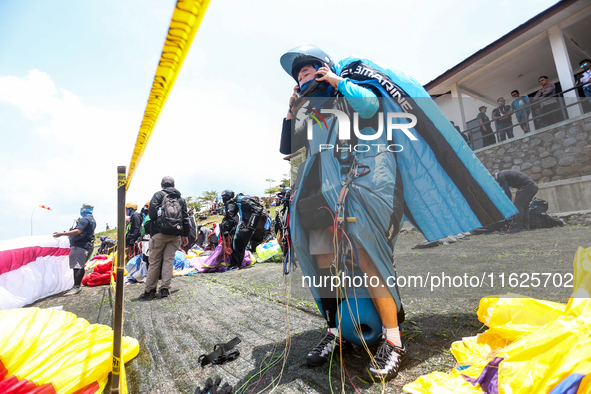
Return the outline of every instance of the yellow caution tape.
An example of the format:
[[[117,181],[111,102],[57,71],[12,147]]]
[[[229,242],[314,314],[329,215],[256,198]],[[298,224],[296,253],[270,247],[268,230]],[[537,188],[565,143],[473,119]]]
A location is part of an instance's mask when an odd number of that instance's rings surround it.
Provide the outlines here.
[[[176,4],[152,86],[130,163],[128,172],[126,190],[128,190],[133,176],[151,136],[158,119],[183,63],[209,3],[209,0],[178,0]]]
[[[113,268],[110,273],[110,283],[113,290],[113,294],[115,294],[116,290],[116,285],[115,276],[117,265],[117,254],[118,253],[114,252],[113,257]]]
[[[119,375],[120,373],[120,369],[121,359],[113,355],[112,358],[112,374]]]

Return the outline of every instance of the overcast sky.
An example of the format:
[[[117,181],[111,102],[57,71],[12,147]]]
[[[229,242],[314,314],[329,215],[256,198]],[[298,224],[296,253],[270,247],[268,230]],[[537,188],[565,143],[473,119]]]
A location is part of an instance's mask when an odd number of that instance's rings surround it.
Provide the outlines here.
[[[465,0],[427,1],[260,1],[212,0],[130,187],[126,200],[142,206],[158,188],[163,175],[172,175],[183,196],[199,196],[204,191],[230,189],[247,194],[261,195],[268,186],[267,177],[279,181],[290,169],[278,151],[280,129],[294,82],[280,67],[279,56],[299,44],[316,44],[337,60],[351,55],[365,57],[385,66],[400,69],[425,84],[486,45],[553,5],[556,0],[484,1]],[[0,240],[30,235],[32,225],[35,236],[69,229],[84,202],[94,204],[98,232],[116,224],[116,199],[117,165],[128,166],[175,3],[171,0],[105,0],[99,1],[59,0],[1,0],[0,11]],[[40,204],[54,208],[53,212],[34,207]]]

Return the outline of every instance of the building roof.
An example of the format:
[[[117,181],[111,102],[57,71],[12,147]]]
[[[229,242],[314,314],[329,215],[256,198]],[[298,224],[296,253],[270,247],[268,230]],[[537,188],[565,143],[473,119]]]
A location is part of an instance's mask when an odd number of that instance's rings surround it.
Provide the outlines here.
[[[556,81],[558,77],[548,37],[548,30],[557,24],[564,33],[573,73],[579,72],[578,63],[582,58],[591,58],[591,36],[589,26],[591,26],[591,0],[563,0],[537,15],[466,59],[428,83],[424,87],[433,96],[448,94],[452,84],[457,83],[461,86],[463,92],[474,96],[491,97],[509,96],[511,90],[518,89],[522,93],[528,93],[539,88],[538,77],[542,75],[548,75],[551,82]]]

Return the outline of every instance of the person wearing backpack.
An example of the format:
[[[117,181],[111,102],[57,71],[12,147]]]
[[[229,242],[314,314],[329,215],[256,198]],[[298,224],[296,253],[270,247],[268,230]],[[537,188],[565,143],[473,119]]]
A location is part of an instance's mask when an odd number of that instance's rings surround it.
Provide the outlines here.
[[[140,240],[141,235],[143,218],[141,213],[137,211],[137,204],[131,202],[126,204],[126,213],[130,220],[129,224],[126,230],[126,244],[127,258],[128,260],[132,258],[141,252],[139,246],[137,245],[137,241]]]
[[[185,253],[188,253],[190,249],[194,246],[197,239],[197,225],[195,221],[193,209],[189,209],[189,218],[190,230],[188,236],[188,241],[187,245],[183,246],[182,249]]]
[[[172,276],[174,268],[174,261],[175,253],[180,247],[188,244],[188,238],[190,227],[186,203],[181,194],[175,187],[174,178],[165,175],[161,182],[162,189],[154,194],[150,202],[149,215],[152,223],[151,230],[149,264],[144,293],[138,298],[142,300],[151,300],[155,298],[160,271],[162,275],[162,280],[159,293],[162,298],[169,296]]]
[[[385,382],[395,378],[410,358],[401,336],[400,325],[405,317],[396,281],[396,267],[393,256],[396,239],[405,217],[431,241],[505,219],[517,211],[471,151],[422,86],[411,77],[397,70],[386,69],[368,59],[349,57],[335,63],[326,52],[312,45],[303,45],[292,49],[281,56],[280,62],[287,74],[295,80],[281,134],[280,152],[287,155],[306,147],[305,159],[300,165],[290,198],[289,229],[291,240],[289,254],[294,252],[304,277],[316,278],[325,283],[355,270],[376,282],[364,286],[373,304],[361,310],[381,320],[374,325],[358,311],[350,314],[345,299],[353,288],[343,289],[310,282],[308,286],[328,326],[323,339],[307,354],[306,361],[309,366],[320,366],[338,355],[346,341],[358,340],[364,345],[366,330],[358,330],[361,325],[371,326],[375,336],[371,340],[381,342],[366,368],[373,382]],[[408,119],[406,132],[384,133],[384,124],[391,124],[395,114]],[[349,318],[351,330],[344,331],[342,325]],[[368,298],[352,293],[350,298]],[[401,149],[388,150],[391,145]]]
[[[232,241],[232,252],[230,266],[229,270],[240,268],[243,262],[246,248],[250,241],[254,231],[263,212],[262,206],[256,197],[245,196],[241,193],[234,197],[234,192],[230,190],[224,190],[221,195],[225,206],[226,214],[220,226],[223,237],[229,236]]]

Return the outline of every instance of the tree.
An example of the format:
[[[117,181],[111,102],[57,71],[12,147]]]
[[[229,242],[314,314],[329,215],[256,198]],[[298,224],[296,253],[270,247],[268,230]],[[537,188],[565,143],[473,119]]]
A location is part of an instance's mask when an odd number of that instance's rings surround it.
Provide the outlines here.
[[[265,194],[269,194],[269,196],[273,195],[281,191],[282,189],[282,187],[280,186],[276,186],[265,190]]]
[[[300,154],[295,156],[290,159],[290,171],[291,179],[296,179],[299,165],[304,161],[305,157],[305,147],[301,149]]]
[[[194,196],[190,196],[185,199],[187,206],[188,209],[193,209],[195,213],[196,213],[200,212],[203,207],[203,205],[200,199]]]
[[[210,190],[212,191],[206,191],[202,192],[202,196],[198,198],[199,201],[208,208],[211,206],[211,203],[215,202],[218,195],[218,192],[214,190]]]
[[[284,177],[281,181],[281,185],[284,185],[286,187],[291,187],[291,183],[288,174],[283,174],[283,178]]]
[[[272,183],[276,181],[275,180],[270,178],[267,178],[265,181],[269,182],[269,189],[267,190],[271,190],[272,188]],[[266,191],[265,192],[265,193],[269,193],[270,196],[270,192]]]

